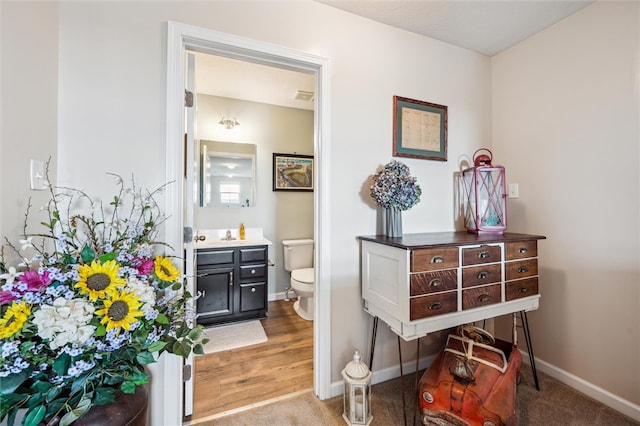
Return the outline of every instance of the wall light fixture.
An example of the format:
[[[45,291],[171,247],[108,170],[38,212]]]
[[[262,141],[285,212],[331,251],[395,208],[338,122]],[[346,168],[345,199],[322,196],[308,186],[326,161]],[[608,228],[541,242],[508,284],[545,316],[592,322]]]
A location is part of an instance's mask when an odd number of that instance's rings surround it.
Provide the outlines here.
[[[223,125],[226,129],[232,129],[236,126],[240,125],[240,124],[236,119],[235,117],[231,118],[227,118],[223,116],[219,122],[219,124]]]

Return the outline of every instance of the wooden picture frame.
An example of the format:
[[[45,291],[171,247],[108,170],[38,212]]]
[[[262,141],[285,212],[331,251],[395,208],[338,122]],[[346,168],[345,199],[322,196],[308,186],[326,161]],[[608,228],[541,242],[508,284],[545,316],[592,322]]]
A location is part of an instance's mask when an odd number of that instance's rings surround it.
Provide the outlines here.
[[[393,100],[393,157],[406,157],[442,161],[447,161],[447,106],[402,97],[394,95]]]
[[[314,187],[314,157],[307,155],[289,154],[273,153],[273,191],[313,191]]]

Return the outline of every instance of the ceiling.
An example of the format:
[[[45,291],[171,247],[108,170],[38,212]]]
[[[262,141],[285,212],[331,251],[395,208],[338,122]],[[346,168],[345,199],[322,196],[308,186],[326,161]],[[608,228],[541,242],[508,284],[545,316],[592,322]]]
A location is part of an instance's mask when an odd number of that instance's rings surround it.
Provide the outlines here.
[[[591,4],[594,0],[445,0],[314,0],[319,2],[372,20],[439,40],[489,56],[493,56]],[[297,91],[314,92],[316,78],[312,75],[208,54],[196,53],[196,91],[199,93],[310,110],[314,108],[313,100],[296,100]]]
[[[512,46],[583,8],[595,0],[401,0],[314,0],[321,3],[382,23],[439,40],[483,54],[492,56]]]

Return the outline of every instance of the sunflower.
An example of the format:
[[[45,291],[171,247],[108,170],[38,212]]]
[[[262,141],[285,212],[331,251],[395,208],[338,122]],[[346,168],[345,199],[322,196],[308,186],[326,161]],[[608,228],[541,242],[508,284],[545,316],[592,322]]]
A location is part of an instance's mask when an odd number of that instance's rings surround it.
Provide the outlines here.
[[[83,265],[78,268],[80,279],[75,287],[80,289],[80,294],[88,294],[89,299],[93,301],[117,294],[117,289],[126,285],[126,280],[118,276],[118,272],[120,267],[115,260],[109,260],[102,264],[95,260],[89,265]]]
[[[156,256],[154,263],[154,270],[156,275],[160,280],[170,282],[175,281],[180,275],[180,271],[177,269],[169,258],[162,256]]]
[[[104,301],[104,308],[95,311],[95,315],[103,317],[99,323],[106,324],[106,330],[108,331],[112,329],[121,328],[126,330],[130,330],[132,324],[138,322],[137,317],[143,316],[144,312],[139,309],[141,302],[135,294],[127,292],[120,292],[111,298]]]
[[[20,331],[27,320],[31,313],[31,306],[25,303],[19,302],[10,305],[7,309],[4,315],[0,320],[0,339],[7,339]]]

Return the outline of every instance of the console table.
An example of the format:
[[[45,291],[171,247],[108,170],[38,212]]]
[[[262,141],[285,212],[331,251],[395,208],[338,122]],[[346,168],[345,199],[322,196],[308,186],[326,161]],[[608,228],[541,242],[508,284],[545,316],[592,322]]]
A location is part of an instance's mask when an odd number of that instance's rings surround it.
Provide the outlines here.
[[[374,317],[370,359],[370,369],[372,365],[378,319],[382,319],[398,337],[408,341],[421,338],[428,333],[503,315],[520,313],[536,386],[539,390],[526,313],[539,307],[537,242],[545,236],[512,233],[492,234],[476,234],[462,231],[450,232],[406,234],[401,237],[393,238],[381,235],[357,237],[361,242],[361,280],[365,311]],[[400,353],[401,373],[402,377],[402,358]]]

